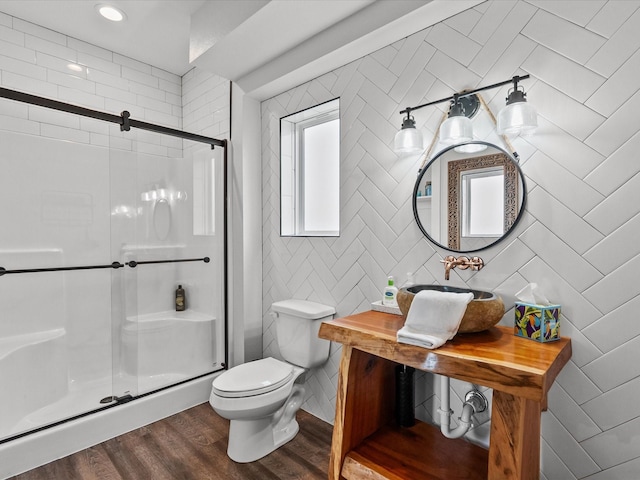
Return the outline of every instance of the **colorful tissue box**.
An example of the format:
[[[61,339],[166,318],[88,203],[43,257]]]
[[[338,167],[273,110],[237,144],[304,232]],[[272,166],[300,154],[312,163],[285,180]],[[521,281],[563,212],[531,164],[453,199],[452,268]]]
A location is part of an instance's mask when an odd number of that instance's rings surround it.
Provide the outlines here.
[[[515,302],[515,327],[514,332],[516,336],[531,339],[543,343],[560,339],[560,305],[537,305],[519,302]]]

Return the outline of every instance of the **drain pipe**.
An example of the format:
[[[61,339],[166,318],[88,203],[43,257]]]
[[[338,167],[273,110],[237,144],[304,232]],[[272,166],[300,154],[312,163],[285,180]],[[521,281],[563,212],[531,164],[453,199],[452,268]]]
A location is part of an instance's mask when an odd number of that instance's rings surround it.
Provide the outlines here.
[[[440,418],[441,432],[445,437],[454,439],[459,438],[466,434],[471,426],[471,417],[474,413],[478,413],[486,410],[488,403],[485,396],[476,390],[471,390],[466,394],[461,417],[460,416],[458,426],[453,430],[450,429],[450,421],[451,417],[454,412],[450,409],[450,379],[446,376],[440,376],[441,386],[441,405],[438,411]]]

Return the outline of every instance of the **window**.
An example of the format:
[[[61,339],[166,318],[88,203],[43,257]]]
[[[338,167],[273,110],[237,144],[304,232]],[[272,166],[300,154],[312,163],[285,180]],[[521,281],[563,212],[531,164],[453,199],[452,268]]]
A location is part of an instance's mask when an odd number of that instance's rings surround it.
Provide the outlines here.
[[[306,110],[281,118],[281,236],[339,236],[339,213],[340,198],[339,184],[340,156],[340,133],[339,100],[335,99]]]
[[[462,237],[498,237],[504,235],[504,176],[502,168],[471,171],[461,175],[462,199]]]

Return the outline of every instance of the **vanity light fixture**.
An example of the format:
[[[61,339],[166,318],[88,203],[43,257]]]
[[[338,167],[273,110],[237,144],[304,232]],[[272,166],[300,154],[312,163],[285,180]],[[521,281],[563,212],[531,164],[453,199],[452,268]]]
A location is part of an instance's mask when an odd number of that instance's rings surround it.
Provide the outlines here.
[[[444,121],[440,127],[440,142],[447,146],[458,143],[467,142],[473,140],[473,130],[471,120],[466,114],[464,105],[460,100],[458,94],[454,94],[449,111],[448,118]]]
[[[499,112],[497,122],[497,130],[500,135],[514,136],[521,135],[530,135],[537,127],[537,115],[535,110],[531,105],[526,102],[526,94],[523,89],[518,89],[518,82],[521,77],[513,77],[513,88],[510,92],[506,100],[506,106]]]
[[[99,14],[106,19],[114,22],[118,22],[122,21],[126,19],[126,14],[120,9],[111,5],[105,4],[97,4],[95,7]]]
[[[406,116],[401,129],[396,135],[394,142],[394,148],[397,153],[408,153],[402,149],[406,138],[407,144],[411,144],[411,139],[419,133],[415,127],[415,121],[410,113],[421,108],[447,101],[451,103],[449,115],[440,128],[440,141],[449,145],[469,141],[473,139],[471,123],[469,119],[477,110],[479,103],[476,93],[514,83],[514,86],[507,99],[507,106],[498,113],[498,133],[513,136],[523,134],[530,134],[537,127],[537,115],[534,108],[526,103],[524,90],[518,88],[518,82],[529,78],[529,74],[522,76],[515,76],[508,80],[487,86],[455,94],[452,96],[426,103],[413,107],[408,107],[399,113]],[[413,142],[414,148],[411,153],[417,152],[417,142]]]
[[[421,132],[417,130],[414,117],[410,115],[411,109],[409,108],[405,110],[407,116],[404,118],[401,130],[396,133],[394,140],[394,149],[396,153],[405,154],[409,155],[423,152],[423,138]]]

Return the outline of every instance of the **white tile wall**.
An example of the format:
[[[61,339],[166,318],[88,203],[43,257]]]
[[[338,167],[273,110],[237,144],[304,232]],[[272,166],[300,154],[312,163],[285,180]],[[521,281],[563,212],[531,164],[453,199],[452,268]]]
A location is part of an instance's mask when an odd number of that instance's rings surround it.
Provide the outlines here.
[[[418,160],[397,159],[391,149],[393,136],[401,122],[400,109],[449,95],[454,91],[497,82],[521,72],[533,76],[523,83],[531,103],[538,108],[540,128],[534,136],[513,142],[521,156],[530,196],[527,211],[515,233],[506,241],[481,253],[488,265],[478,274],[453,271],[450,284],[497,290],[506,300],[508,311],[502,323],[510,325],[515,292],[528,282],[538,282],[553,300],[563,305],[562,334],[572,338],[573,356],[549,394],[549,411],[542,416],[542,478],[548,480],[591,479],[640,479],[640,412],[635,405],[640,386],[640,331],[635,313],[640,305],[640,248],[637,240],[640,229],[640,169],[635,152],[640,144],[640,124],[636,121],[640,91],[640,36],[637,31],[640,2],[595,0],[495,1],[483,4],[263,103],[264,293],[264,354],[278,355],[268,310],[270,302],[290,297],[306,298],[336,306],[339,316],[370,309],[370,302],[378,300],[386,275],[393,274],[402,284],[408,271],[415,271],[419,283],[444,282],[440,258],[448,253],[424,240],[413,222],[409,199]],[[339,95],[342,119],[341,237],[332,239],[279,237],[278,118]],[[309,375],[307,396],[304,408],[330,422],[333,418],[340,348],[333,344],[329,363]],[[438,403],[430,375],[419,374],[416,391],[418,417],[431,421]],[[413,113],[426,134],[431,135],[442,115],[441,110],[427,108]],[[506,92],[486,94],[493,108],[498,109]],[[454,390],[460,394],[464,388],[454,382]]]

